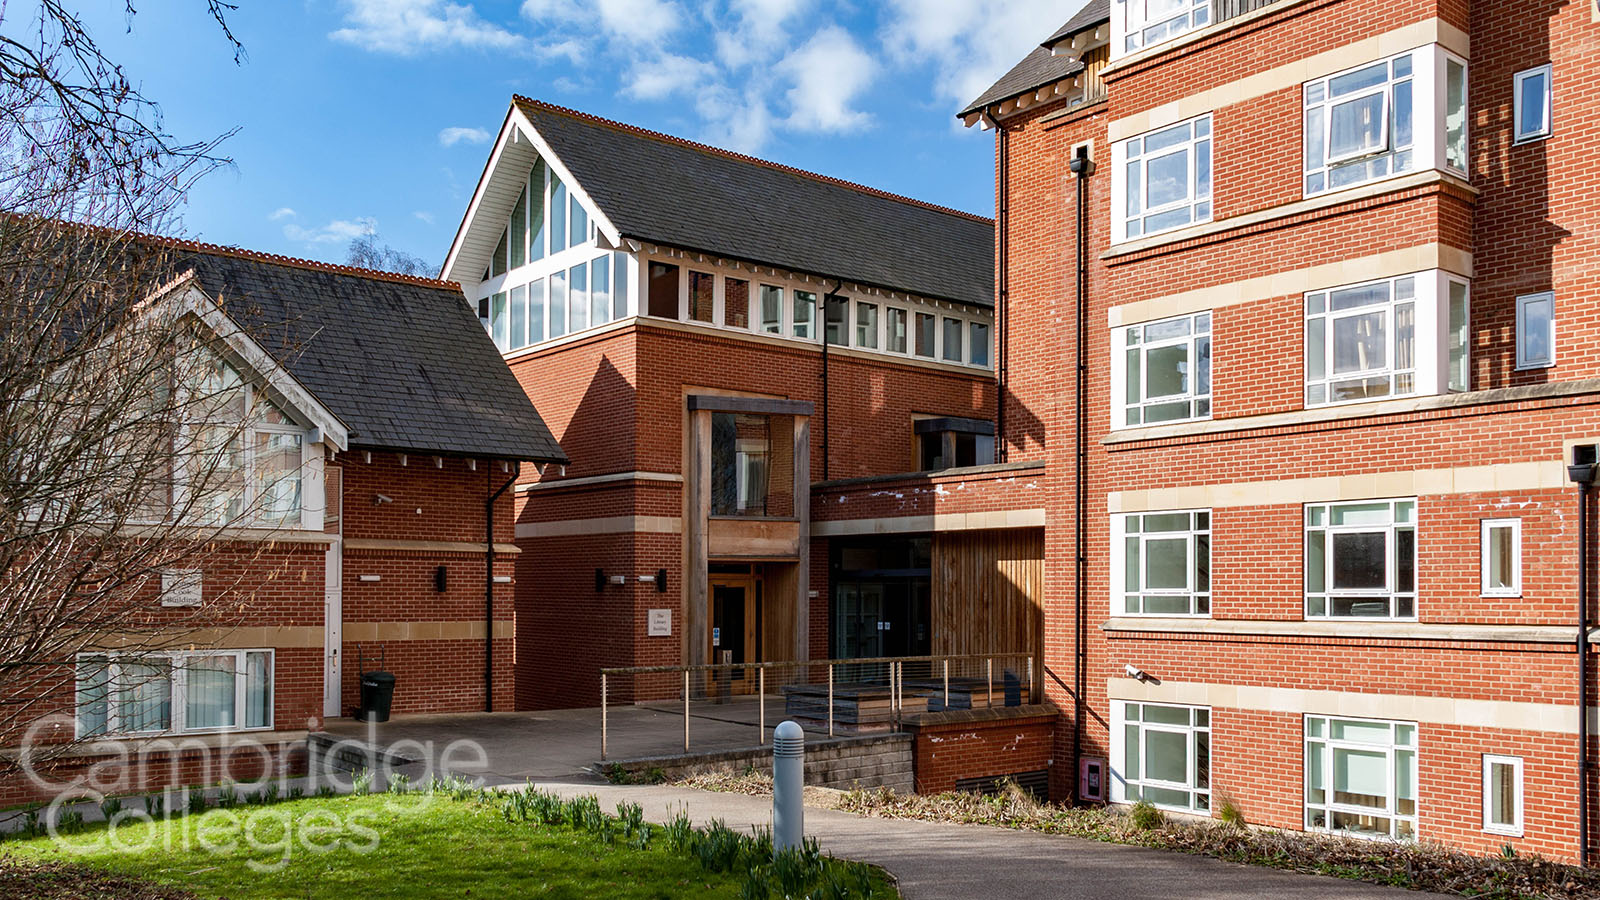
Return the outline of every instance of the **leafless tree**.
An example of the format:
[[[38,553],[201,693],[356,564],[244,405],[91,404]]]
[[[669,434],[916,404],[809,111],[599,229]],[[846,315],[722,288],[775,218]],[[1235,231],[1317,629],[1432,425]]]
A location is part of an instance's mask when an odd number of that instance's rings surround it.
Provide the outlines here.
[[[369,229],[365,234],[352,240],[347,249],[347,265],[420,277],[433,277],[436,270],[421,258],[390,246],[374,231]]]
[[[82,652],[118,652],[132,659],[203,643],[235,625],[266,565],[261,537],[297,478],[264,483],[241,465],[255,420],[275,413],[265,403],[246,408],[248,391],[206,308],[190,306],[174,244],[149,235],[176,233],[178,207],[195,179],[221,164],[216,140],[183,144],[162,131],[158,108],[134,88],[121,68],[106,57],[78,17],[57,0],[40,0],[22,21],[18,3],[0,1],[0,527],[0,746],[14,746],[41,715],[62,713],[34,754],[65,752],[101,728],[72,726]],[[204,602],[197,606],[164,606],[161,596],[178,597],[195,570],[204,572]],[[227,3],[207,0],[206,8],[239,58],[243,51],[226,25]],[[0,779],[15,763],[13,755],[0,753]],[[107,689],[98,698],[102,706],[121,700]]]

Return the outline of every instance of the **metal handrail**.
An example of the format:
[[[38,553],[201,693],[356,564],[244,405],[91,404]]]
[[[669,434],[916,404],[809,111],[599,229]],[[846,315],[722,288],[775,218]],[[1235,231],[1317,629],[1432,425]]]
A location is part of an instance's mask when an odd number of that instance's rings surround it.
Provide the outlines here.
[[[947,709],[950,701],[950,662],[984,661],[988,702],[992,703],[994,691],[994,659],[1025,659],[1027,674],[1026,691],[1030,702],[1035,690],[1034,651],[1018,651],[1012,653],[912,656],[716,664],[600,668],[601,686],[601,761],[608,759],[609,721],[609,680],[611,676],[681,673],[684,726],[683,747],[686,753],[690,747],[690,728],[691,674],[756,670],[758,674],[758,736],[762,746],[766,741],[766,670],[785,667],[809,669],[819,666],[827,666],[828,736],[835,736],[835,665],[889,665],[891,721],[896,732],[902,727],[904,711],[904,663],[928,663],[931,675],[934,663],[942,663],[943,700]]]

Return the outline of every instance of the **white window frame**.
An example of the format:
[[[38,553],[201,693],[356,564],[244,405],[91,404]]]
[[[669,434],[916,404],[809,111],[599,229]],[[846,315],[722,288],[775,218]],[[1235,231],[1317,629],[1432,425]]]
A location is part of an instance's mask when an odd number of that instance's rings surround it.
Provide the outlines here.
[[[1397,498],[1311,503],[1305,505],[1303,551],[1305,618],[1310,620],[1363,621],[1416,621],[1420,587],[1418,505],[1416,498]],[[1334,535],[1382,532],[1385,536],[1385,586],[1379,590],[1334,589]],[[1389,508],[1386,524],[1331,525],[1335,509],[1386,503]],[[1381,616],[1336,615],[1332,612],[1335,598],[1344,597],[1377,600],[1381,595],[1388,600],[1388,614]],[[1412,533],[1412,590],[1403,592],[1399,585],[1398,532],[1409,529]],[[1314,532],[1324,534],[1322,590],[1314,590],[1311,561]],[[1409,598],[1410,613],[1401,610]],[[1314,523],[1320,510],[1320,523]]]
[[[1214,184],[1215,138],[1211,113],[1202,115],[1148,131],[1113,144],[1112,173],[1113,242],[1131,241],[1211,221]],[[1188,151],[1187,191],[1183,198],[1153,208],[1149,206],[1149,162],[1177,152],[1180,147]],[[1145,148],[1150,138],[1180,128],[1189,129],[1189,136],[1180,142],[1147,155]],[[1184,209],[1188,210],[1188,221],[1160,227],[1150,227],[1147,220],[1153,216]],[[1137,212],[1129,212],[1131,183],[1127,173],[1131,167],[1138,171]],[[1203,189],[1198,185],[1202,153],[1206,160],[1207,182]]]
[[[1210,815],[1211,795],[1210,760],[1213,756],[1211,707],[1167,703],[1115,700],[1113,704],[1112,753],[1110,768],[1113,803],[1133,803],[1146,798],[1145,788],[1187,792],[1191,800],[1185,806],[1149,800],[1156,807],[1180,812]],[[1186,735],[1187,741],[1188,780],[1186,784],[1146,779],[1145,735],[1149,731]],[[1168,710],[1186,710],[1189,714],[1189,724],[1149,723],[1144,707],[1156,707]],[[1130,726],[1137,730],[1139,745],[1137,753],[1140,769],[1138,778],[1128,778],[1127,759]],[[1207,762],[1202,776],[1199,757],[1200,735],[1204,735]],[[1130,718],[1133,707],[1139,707],[1138,718]]]
[[[1377,59],[1303,83],[1301,104],[1302,138],[1302,190],[1306,197],[1341,191],[1430,167],[1466,177],[1468,140],[1466,112],[1470,107],[1467,96],[1467,61],[1434,43],[1391,56]],[[1382,137],[1377,148],[1331,157],[1333,108],[1377,93],[1383,96]],[[1332,81],[1381,64],[1387,66],[1384,82],[1334,98],[1329,93]],[[1409,144],[1397,144],[1394,119],[1396,88],[1405,84],[1410,92],[1411,120]],[[1361,160],[1383,160],[1382,170],[1334,186],[1334,169]],[[1453,81],[1458,89],[1460,106],[1452,111],[1450,91]],[[1395,62],[1410,59],[1411,72],[1397,74]]]
[[[1518,598],[1522,596],[1522,520],[1518,518],[1481,519],[1480,534],[1480,577],[1481,597]],[[1500,588],[1491,586],[1491,532],[1498,528],[1509,528],[1512,532],[1510,569],[1512,581],[1511,586]]]
[[[1210,618],[1213,583],[1210,564],[1214,558],[1212,543],[1212,509],[1192,509],[1117,514],[1112,517],[1111,566],[1111,608],[1116,616],[1176,618]],[[1149,590],[1145,584],[1148,556],[1146,545],[1152,540],[1180,540],[1186,544],[1186,586],[1181,590],[1167,589]],[[1145,598],[1157,597],[1186,598],[1188,612],[1145,611]],[[1164,516],[1184,516],[1189,519],[1184,530],[1152,531],[1146,527],[1146,519]],[[1137,543],[1140,579],[1139,590],[1134,590],[1126,583],[1130,543]],[[1203,545],[1207,560],[1205,585],[1199,584],[1197,560]]]
[[[1549,138],[1553,133],[1553,66],[1549,63],[1518,72],[1513,77],[1513,126],[1514,144],[1528,143]],[[1543,77],[1543,116],[1540,129],[1525,133],[1521,130],[1523,121],[1524,101],[1523,85],[1526,80]]]
[[[1482,797],[1483,829],[1485,833],[1504,836],[1521,837],[1525,834],[1524,815],[1525,804],[1524,779],[1524,761],[1522,757],[1494,754],[1484,754],[1482,758]],[[1492,798],[1491,780],[1492,770],[1495,765],[1509,766],[1514,774],[1514,821],[1507,824],[1493,822],[1492,815]]]
[[[1528,370],[1554,367],[1556,363],[1556,317],[1554,292],[1547,291],[1517,296],[1515,302],[1516,370]],[[1530,333],[1526,325],[1527,306],[1540,302],[1548,303],[1550,307],[1549,323],[1546,335],[1549,352],[1546,358],[1531,358],[1524,340]]]
[[[144,653],[86,652],[78,654],[75,661],[75,695],[74,704],[75,736],[80,739],[102,739],[129,736],[138,736],[271,731],[275,726],[275,707],[278,694],[276,682],[276,649],[258,648],[214,649]],[[170,664],[169,677],[170,728],[130,732],[120,729],[116,687],[122,661],[137,663],[147,660],[165,660]],[[230,656],[234,659],[234,726],[189,728],[187,724],[187,661]],[[76,697],[79,667],[95,661],[104,661],[108,671],[106,729],[96,734],[85,733]],[[248,700],[248,655],[267,653],[267,682],[266,725],[243,726]]]
[[[308,518],[306,506],[308,488],[313,486],[313,466],[321,459],[312,449],[311,435],[306,428],[295,422],[284,405],[272,400],[244,369],[225,359],[217,358],[217,364],[225,366],[239,379],[244,405],[243,420],[197,421],[184,427],[189,439],[203,440],[203,430],[209,426],[223,429],[241,444],[239,451],[243,481],[240,500],[241,515],[235,518],[209,517],[217,525],[264,525],[269,527],[295,529],[321,526]],[[300,501],[294,514],[281,519],[265,515],[260,503],[263,482],[260,467],[258,440],[260,435],[279,435],[299,438],[300,459],[292,477],[299,481]],[[192,498],[194,489],[187,477],[187,467],[194,466],[215,471],[213,462],[208,459],[178,459],[176,466],[180,489]],[[257,407],[267,403],[290,420],[285,423],[267,423]],[[212,486],[213,496],[198,498],[203,509],[209,507],[212,499],[221,495],[219,486]],[[220,449],[207,449],[206,453],[228,451]]]
[[[1209,350],[1212,339],[1212,311],[1206,310],[1198,313],[1118,327],[1112,332],[1112,429],[1121,429],[1211,419],[1212,393],[1208,362],[1205,390],[1201,392],[1199,373],[1200,346],[1203,341]],[[1146,392],[1149,352],[1173,346],[1187,346],[1189,358],[1188,390],[1183,393],[1152,398]],[[1150,422],[1146,413],[1149,407],[1181,403],[1189,405],[1190,415]],[[1187,334],[1172,337],[1149,339],[1149,330],[1179,322],[1188,322]],[[1131,384],[1128,356],[1137,352],[1139,360],[1139,384]],[[1139,400],[1130,401],[1130,391],[1136,389]],[[1139,421],[1129,421],[1135,410]]]
[[[1420,757],[1417,723],[1343,716],[1304,715],[1304,760],[1303,820],[1306,830],[1339,834],[1362,839],[1412,840],[1416,838],[1421,804],[1419,779]],[[1371,753],[1382,750],[1385,756],[1388,801],[1385,809],[1335,802],[1334,795],[1335,752],[1340,749]],[[1388,726],[1390,735],[1389,743],[1381,744],[1333,737],[1334,724],[1342,722]],[[1390,830],[1387,836],[1332,827],[1334,813],[1375,816],[1390,819]],[[1312,793],[1312,746],[1315,742],[1324,746],[1321,772],[1325,794],[1322,802],[1315,802]],[[1400,810],[1399,789],[1402,765],[1409,765],[1414,808],[1408,814]],[[1322,810],[1326,825],[1314,826],[1312,816]],[[1319,722],[1322,734],[1312,734]],[[1409,824],[1409,830],[1402,832],[1401,824]]]
[[[1471,368],[1470,331],[1471,286],[1469,280],[1442,270],[1428,270],[1360,283],[1341,285],[1305,292],[1303,307],[1306,329],[1303,340],[1305,368],[1303,401],[1306,408],[1339,406],[1412,396],[1436,395],[1469,389]],[[1381,310],[1385,325],[1385,365],[1356,372],[1334,374],[1334,325],[1340,319],[1364,315]],[[1335,311],[1331,307],[1334,293],[1369,288],[1386,285],[1387,301]],[[1333,399],[1334,384],[1386,377],[1389,392],[1379,395]],[[1411,315],[1410,366],[1397,365],[1402,346],[1397,317],[1408,304]],[[1319,325],[1322,357],[1320,376],[1314,351],[1317,340],[1313,335]],[[1410,298],[1400,296],[1409,288]]]
[[[1181,11],[1153,21],[1148,12],[1147,4],[1153,0],[1118,0],[1113,5],[1113,26],[1112,57],[1117,58],[1158,46],[1183,34],[1211,25],[1211,0],[1180,0]],[[1153,35],[1145,32],[1169,26]]]

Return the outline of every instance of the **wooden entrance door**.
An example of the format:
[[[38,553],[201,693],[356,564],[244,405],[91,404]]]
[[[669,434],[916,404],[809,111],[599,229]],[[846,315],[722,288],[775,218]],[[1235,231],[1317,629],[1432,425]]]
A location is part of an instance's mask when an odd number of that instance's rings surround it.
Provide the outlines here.
[[[710,612],[707,645],[710,650],[709,663],[747,663],[760,661],[758,605],[758,579],[753,576],[737,576],[715,575],[710,578]],[[739,670],[732,672],[715,672],[709,683],[712,691],[717,694],[753,692],[756,679],[754,671]]]

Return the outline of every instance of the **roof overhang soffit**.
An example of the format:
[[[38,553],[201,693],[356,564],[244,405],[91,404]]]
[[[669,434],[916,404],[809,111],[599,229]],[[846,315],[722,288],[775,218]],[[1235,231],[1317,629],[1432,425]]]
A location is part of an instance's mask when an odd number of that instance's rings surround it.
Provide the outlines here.
[[[1109,22],[1101,22],[1092,28],[1076,32],[1053,43],[1045,44],[1052,56],[1063,57],[1081,61],[1084,54],[1093,49],[1107,45],[1110,41],[1110,33],[1111,27]]]
[[[979,126],[983,131],[995,128],[999,120],[1038,105],[1056,100],[1083,95],[1085,88],[1085,73],[1079,72],[1072,76],[1048,83],[1028,92],[988,105],[982,109],[969,112],[961,120],[965,127]]]
[[[272,399],[293,415],[320,431],[322,441],[341,451],[349,448],[349,427],[278,362],[276,358],[223,310],[220,304],[204,292],[193,272],[187,272],[155,291],[139,305],[140,314],[147,314],[158,309],[170,310],[172,314],[191,317],[218,341],[232,362],[262,381]]]
[[[446,258],[440,278],[467,286],[478,283],[515,203],[516,191],[537,158],[542,157],[553,172],[588,211],[601,240],[614,248],[620,247],[622,239],[615,225],[519,109],[513,104],[499,134],[487,165],[475,191],[462,224]]]

